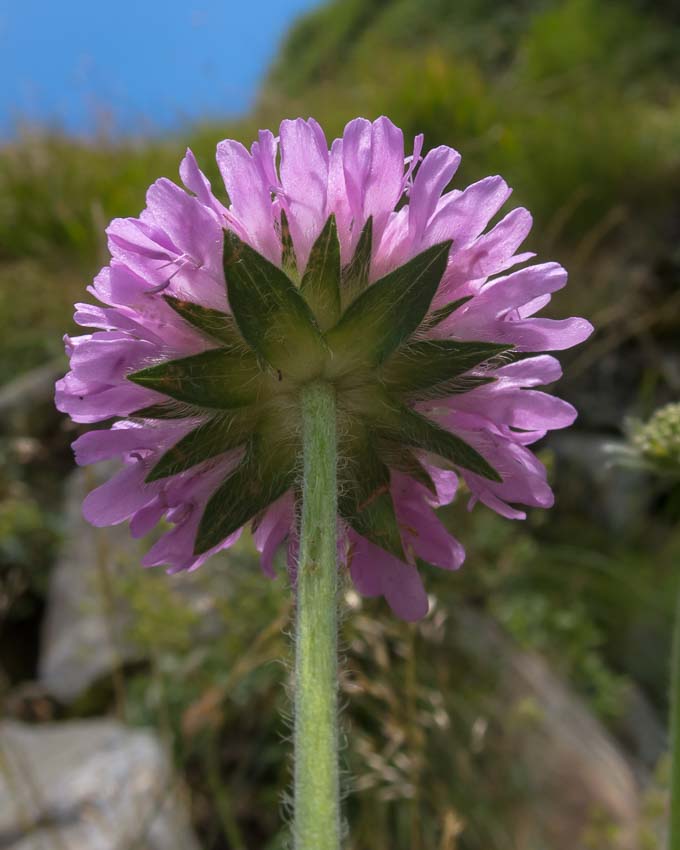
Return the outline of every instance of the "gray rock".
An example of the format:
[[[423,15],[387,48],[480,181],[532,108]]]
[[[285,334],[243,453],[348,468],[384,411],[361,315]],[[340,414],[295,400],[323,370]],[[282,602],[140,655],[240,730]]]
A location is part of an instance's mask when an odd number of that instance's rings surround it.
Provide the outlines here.
[[[62,549],[50,577],[47,608],[42,633],[42,648],[39,665],[39,680],[50,693],[66,702],[76,698],[94,682],[134,656],[134,649],[123,638],[129,613],[117,600],[111,586],[113,571],[121,571],[129,561],[139,563],[140,553],[138,545],[131,539],[127,528],[121,526],[110,529],[94,529],[83,519],[81,511],[82,500],[87,492],[103,480],[102,472],[97,476],[86,470],[75,472],[66,484],[64,498],[64,525]]]
[[[181,791],[164,750],[151,732],[126,728],[116,721],[98,719],[32,726],[12,721],[0,723],[0,847],[10,850],[198,850]]]
[[[499,704],[503,705],[513,753],[525,774],[531,792],[529,806],[522,819],[521,837],[517,835],[517,844],[522,847],[579,850],[604,845],[609,850],[637,850],[642,790],[636,775],[640,776],[617,743],[580,698],[554,673],[540,656],[519,649],[491,619],[470,609],[460,609],[455,618],[456,638],[480,669],[490,670],[496,679]]]
[[[622,714],[616,721],[616,733],[623,741],[627,749],[634,758],[637,772],[643,782],[648,776],[654,772],[660,760],[670,747],[668,735],[657,713],[638,686],[631,682],[626,689]]]
[[[4,433],[33,433],[36,425],[36,410],[45,408],[54,419],[58,417],[53,402],[55,381],[66,372],[66,360],[61,357],[21,375],[8,383],[0,387],[0,430]]]
[[[93,528],[82,517],[81,507],[85,494],[112,474],[112,468],[101,464],[97,469],[76,470],[67,482],[64,498],[63,545],[50,576],[47,598],[47,608],[42,630],[38,678],[41,685],[56,698],[67,703],[76,699],[101,678],[116,672],[123,664],[142,658],[141,651],[130,637],[135,620],[128,595],[124,589],[125,582],[148,582],[147,597],[159,589],[153,580],[162,579],[163,594],[177,594],[181,604],[197,614],[197,639],[209,639],[224,627],[216,602],[229,592],[230,576],[241,562],[251,565],[251,557],[234,553],[217,557],[215,561],[229,559],[229,570],[214,561],[211,569],[165,577],[161,567],[147,572],[139,565],[149,545],[132,539],[126,524],[110,528]]]

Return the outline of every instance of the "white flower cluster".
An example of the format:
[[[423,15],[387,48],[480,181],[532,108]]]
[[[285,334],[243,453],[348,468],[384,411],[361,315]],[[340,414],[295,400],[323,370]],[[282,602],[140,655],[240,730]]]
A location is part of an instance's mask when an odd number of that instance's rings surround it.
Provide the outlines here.
[[[680,402],[675,402],[658,409],[647,422],[636,427],[632,437],[633,446],[645,460],[650,461],[655,465],[662,464],[670,472],[670,467],[676,467],[680,472]]]

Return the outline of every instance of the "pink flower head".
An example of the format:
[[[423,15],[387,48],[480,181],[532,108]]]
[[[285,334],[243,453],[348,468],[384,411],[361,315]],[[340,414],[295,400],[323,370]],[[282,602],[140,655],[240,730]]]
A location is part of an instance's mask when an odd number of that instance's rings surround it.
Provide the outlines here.
[[[560,378],[559,361],[541,352],[566,349],[586,339],[593,328],[582,318],[555,320],[533,317],[566,282],[566,272],[556,263],[525,265],[534,255],[517,251],[532,226],[529,211],[516,208],[487,229],[511,192],[501,177],[488,177],[462,190],[446,190],[461,160],[458,152],[442,145],[421,158],[422,136],[407,157],[401,130],[384,117],[374,122],[356,118],[330,146],[315,120],[284,120],[277,137],[264,130],[249,150],[231,139],[218,144],[217,161],[231,204],[220,202],[189,150],[179,169],[186,190],[163,178],[150,187],[141,217],[114,220],[108,228],[111,261],[89,289],[103,306],[77,305],[76,321],[93,332],[65,340],[72,370],[57,384],[56,405],[81,424],[119,418],[110,429],[87,432],[73,444],[79,465],[119,457],[123,469],[87,497],[83,513],[97,527],[129,520],[133,536],[144,536],[163,518],[172,525],[144,557],[145,566],[167,564],[172,572],[193,569],[237,539],[244,525],[251,523],[265,574],[273,575],[273,554],[286,542],[293,557],[297,546],[295,490],[300,438],[298,398],[305,382],[322,379],[335,385],[338,414],[340,555],[360,593],[384,596],[398,617],[420,619],[429,607],[418,570],[418,560],[453,570],[464,561],[464,549],[439,521],[434,510],[452,500],[461,475],[472,497],[508,518],[524,518],[517,505],[548,508],[554,499],[544,469],[528,447],[550,430],[570,425],[577,414],[569,404],[534,388]]]

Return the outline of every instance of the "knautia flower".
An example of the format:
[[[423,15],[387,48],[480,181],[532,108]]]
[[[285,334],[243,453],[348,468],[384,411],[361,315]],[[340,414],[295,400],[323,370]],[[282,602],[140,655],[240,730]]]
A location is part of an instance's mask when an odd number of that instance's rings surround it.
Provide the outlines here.
[[[566,272],[556,263],[525,265],[535,255],[517,252],[532,226],[528,210],[514,209],[486,230],[511,193],[503,178],[490,176],[462,190],[446,191],[461,159],[457,151],[442,145],[421,158],[422,135],[406,157],[402,132],[384,117],[374,122],[356,118],[330,146],[315,120],[284,120],[277,137],[263,130],[250,150],[229,139],[217,145],[217,162],[230,202],[220,201],[189,150],[179,169],[186,190],[164,178],[151,185],[141,217],[114,220],[107,230],[112,262],[98,275],[89,291],[105,306],[77,305],[76,321],[94,332],[65,340],[72,370],[57,385],[57,406],[81,424],[119,418],[108,430],[92,430],[74,442],[78,464],[121,458],[123,469],[87,497],[83,513],[97,527],[130,520],[131,534],[143,537],[163,518],[172,525],[151,548],[143,562],[177,571],[195,569],[215,552],[231,545],[250,522],[265,574],[273,576],[273,555],[286,542],[291,566],[295,564],[301,428],[299,400],[302,387],[320,379],[334,386],[338,416],[339,556],[362,595],[384,595],[395,613],[406,620],[421,618],[429,607],[418,568],[421,561],[449,570],[460,566],[465,550],[438,520],[434,509],[451,501],[462,476],[472,497],[508,518],[525,517],[518,505],[548,508],[554,499],[544,469],[528,447],[550,430],[570,425],[576,413],[570,404],[533,388],[559,379],[559,361],[540,352],[566,349],[584,340],[593,328],[582,318],[558,320],[533,317],[566,282]]]

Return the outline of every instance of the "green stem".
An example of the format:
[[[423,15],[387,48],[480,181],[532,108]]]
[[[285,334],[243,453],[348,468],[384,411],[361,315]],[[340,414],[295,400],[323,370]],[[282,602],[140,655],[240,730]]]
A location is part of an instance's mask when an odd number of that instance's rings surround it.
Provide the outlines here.
[[[677,600],[673,638],[673,644],[671,662],[671,716],[670,720],[671,732],[671,798],[669,844],[669,850],[680,850],[680,591]]]
[[[294,834],[295,850],[340,850],[340,830],[337,711],[337,560],[336,537],[337,511],[337,466],[335,392],[332,386],[319,382],[304,388],[302,396],[302,415],[304,471],[300,549],[297,580],[295,704]]]

